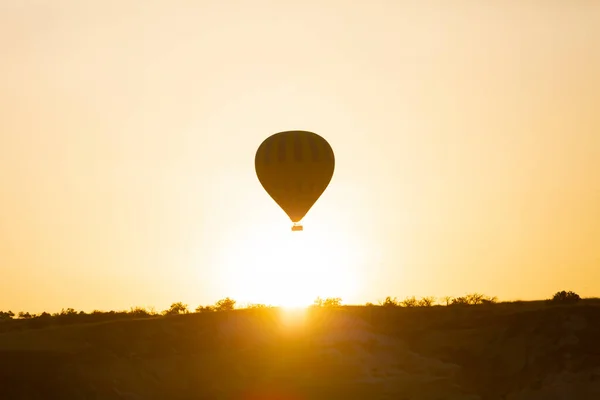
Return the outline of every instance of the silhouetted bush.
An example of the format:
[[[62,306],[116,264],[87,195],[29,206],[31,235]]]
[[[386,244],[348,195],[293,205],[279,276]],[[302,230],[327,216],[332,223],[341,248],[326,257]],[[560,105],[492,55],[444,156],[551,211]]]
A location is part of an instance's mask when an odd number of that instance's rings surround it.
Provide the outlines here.
[[[425,296],[418,300],[415,296],[407,297],[401,301],[397,300],[397,298],[388,296],[383,302],[379,300],[379,304],[384,307],[405,307],[409,308],[420,307],[431,307],[437,305],[436,301],[436,297],[430,296]],[[454,305],[468,305],[491,304],[497,303],[497,297],[491,297],[476,293],[472,293],[462,297],[458,297],[446,296],[441,298],[442,304],[447,306]]]
[[[413,297],[408,297],[400,303],[401,306],[406,307],[416,307],[420,304],[419,303],[415,296],[411,296]]]
[[[251,303],[246,306],[247,309],[261,309],[272,308],[274,307],[269,305],[258,303]]]
[[[14,317],[14,313],[11,311],[6,312],[0,311],[0,320],[9,320],[13,318]]]
[[[199,305],[195,310],[195,312],[199,313],[208,312],[212,312],[216,311],[213,306],[205,306]]]
[[[446,296],[442,299],[444,303],[447,306],[451,305],[454,298],[451,296]]]
[[[563,291],[556,292],[550,301],[549,299],[549,304],[573,304],[578,302],[581,300],[580,296],[576,293],[572,291]]]
[[[465,306],[470,304],[468,299],[465,297],[456,297],[458,298],[453,298],[451,301],[450,306]]]
[[[418,306],[423,307],[430,307],[434,305],[436,301],[436,298],[434,297],[428,296],[430,297],[424,297],[419,300],[418,305]]]
[[[448,296],[444,298],[446,305],[453,306],[479,305],[486,304],[488,305],[497,303],[497,297],[490,297],[482,294],[476,293],[472,293],[464,296],[453,298]]]
[[[177,303],[172,303],[169,309],[163,311],[163,315],[170,315],[187,314],[189,313],[188,306],[188,305],[181,302],[175,302]]]
[[[400,305],[396,297],[393,297],[387,296],[383,302],[380,301],[380,305],[383,307],[399,307]]]
[[[489,297],[485,295],[477,293],[473,293],[465,296],[466,300],[467,300],[468,304],[474,305],[485,304],[490,304],[498,302],[496,297]]]
[[[70,317],[78,314],[76,310],[72,308],[68,308],[66,309],[61,309],[61,312],[59,313],[54,313],[53,316],[61,317],[65,317],[69,316]]]
[[[235,309],[236,300],[227,297],[219,300],[213,305],[209,305],[205,306],[199,305],[195,310],[196,313],[212,312],[223,311],[230,311]],[[256,304],[250,305],[245,308],[258,308],[267,307],[266,305]]]
[[[220,300],[215,303],[214,308],[217,311],[229,311],[234,309],[235,307],[236,301],[228,297],[225,298]]]
[[[131,307],[129,314],[133,316],[138,318],[149,317],[155,315],[155,312],[150,311],[145,309],[144,307]]]
[[[323,299],[319,297],[318,297],[314,300],[313,307],[326,307],[331,308],[340,307],[342,302],[342,299],[338,297],[334,298],[327,298]]]
[[[497,298],[495,297],[491,297],[493,298],[485,298],[481,300],[481,304],[491,305],[492,304],[496,304],[497,302]]]

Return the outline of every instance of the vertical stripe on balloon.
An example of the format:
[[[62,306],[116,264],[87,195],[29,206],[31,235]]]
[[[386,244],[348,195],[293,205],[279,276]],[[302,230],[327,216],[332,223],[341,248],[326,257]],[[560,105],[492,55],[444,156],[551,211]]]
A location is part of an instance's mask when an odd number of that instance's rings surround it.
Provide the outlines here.
[[[273,142],[272,140],[267,140],[261,145],[262,149],[258,149],[262,151],[263,161],[265,165],[269,165],[271,161],[272,150]]]
[[[312,134],[307,136],[307,137],[313,162],[318,162],[320,158],[319,150],[318,146],[317,137]]]
[[[287,151],[286,146],[286,136],[284,135],[278,135],[278,161],[282,163],[286,161],[286,155]]]
[[[294,157],[296,162],[302,162],[303,160],[303,152],[302,133],[297,131],[294,135]]]
[[[331,161],[332,159],[332,155],[330,149],[330,147],[327,142],[324,141],[320,141],[321,146],[321,150],[323,154],[323,157],[325,161]]]

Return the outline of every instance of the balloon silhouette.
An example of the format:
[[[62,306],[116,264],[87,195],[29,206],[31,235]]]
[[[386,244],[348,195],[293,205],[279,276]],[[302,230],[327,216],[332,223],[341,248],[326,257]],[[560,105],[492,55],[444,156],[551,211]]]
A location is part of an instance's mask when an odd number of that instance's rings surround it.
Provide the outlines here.
[[[331,181],[335,166],[335,159],[333,150],[327,141],[317,134],[306,131],[284,131],[272,135],[265,139],[256,151],[255,160],[255,168],[257,176],[261,184],[266,191],[288,216],[293,223],[292,231],[302,231],[303,227],[299,223],[323,193]]]

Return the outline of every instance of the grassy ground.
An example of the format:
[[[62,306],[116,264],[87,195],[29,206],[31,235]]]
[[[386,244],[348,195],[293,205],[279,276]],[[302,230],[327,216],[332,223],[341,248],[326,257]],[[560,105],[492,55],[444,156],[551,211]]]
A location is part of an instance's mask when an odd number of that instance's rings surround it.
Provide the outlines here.
[[[342,307],[338,309],[312,309],[303,314],[289,315],[278,309],[259,309],[83,323],[72,322],[45,326],[18,321],[0,323],[0,399],[257,399],[271,400],[332,399],[534,399],[561,390],[573,399],[600,398],[600,305],[591,302],[568,306],[547,306],[542,302],[456,307],[391,308],[377,307]]]

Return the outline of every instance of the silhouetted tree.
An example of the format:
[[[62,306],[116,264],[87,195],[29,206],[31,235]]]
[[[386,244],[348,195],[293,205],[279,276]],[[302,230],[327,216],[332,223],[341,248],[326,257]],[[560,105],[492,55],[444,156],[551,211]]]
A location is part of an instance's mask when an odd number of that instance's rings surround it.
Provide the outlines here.
[[[252,304],[248,304],[246,308],[251,309],[258,309],[271,308],[273,307],[265,304],[257,303],[250,303]]]
[[[139,307],[137,306],[135,307],[131,307],[129,314],[135,317],[147,317],[151,315],[152,314],[143,307]]]
[[[181,302],[175,302],[177,303],[172,303],[169,309],[162,312],[165,315],[189,314],[188,305]]]
[[[324,299],[320,298],[322,297],[317,297],[314,301],[313,306],[318,307],[327,307],[329,308],[340,307],[342,302],[342,299],[338,297],[334,298],[329,297]]]
[[[488,296],[478,293],[472,293],[464,296],[455,298],[447,296],[444,299],[447,305],[472,305],[489,304],[493,304],[497,302],[497,298]]]
[[[421,307],[430,307],[434,305],[436,300],[436,298],[431,296],[427,296],[429,297],[424,297],[420,299],[418,305]]]
[[[481,300],[481,304],[496,304],[497,302],[497,298],[496,296],[490,297],[486,296]]]
[[[399,304],[404,307],[415,307],[418,305],[418,301],[415,296],[411,296],[413,297],[408,297]]]
[[[11,311],[6,312],[0,311],[0,320],[9,320],[13,318],[14,317],[14,313]]]
[[[195,310],[195,312],[199,313],[208,312],[214,312],[215,310],[213,306],[205,306],[199,305]]]
[[[18,314],[18,318],[23,319],[31,319],[32,317],[32,316],[29,312],[25,312],[21,311]]]
[[[398,307],[399,305],[398,301],[396,297],[393,297],[387,296],[383,302],[380,301],[380,305],[384,307]]]
[[[312,307],[322,307],[324,302],[324,298],[323,300],[319,295],[313,302]]]
[[[477,293],[473,293],[471,294],[467,294],[465,297],[468,304],[475,305],[480,304],[482,300],[484,297],[484,295]]]
[[[550,303],[559,304],[573,304],[578,302],[581,300],[580,296],[576,293],[572,291],[563,291],[556,292],[553,297],[550,301]]]
[[[217,311],[229,311],[234,309],[235,307],[236,301],[228,297],[225,298],[220,300],[219,300],[215,303],[214,308]]]
[[[150,306],[146,308],[147,311],[150,316],[155,316],[159,314],[156,310],[154,306]]]
[[[468,299],[465,297],[457,297],[452,299],[451,306],[463,306],[468,305],[470,304]]]

